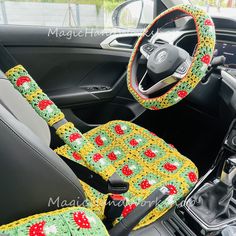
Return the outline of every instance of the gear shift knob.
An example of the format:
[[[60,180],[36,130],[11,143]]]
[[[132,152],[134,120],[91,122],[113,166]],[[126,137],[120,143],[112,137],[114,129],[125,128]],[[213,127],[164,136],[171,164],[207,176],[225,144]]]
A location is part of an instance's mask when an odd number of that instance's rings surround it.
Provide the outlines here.
[[[236,174],[236,156],[233,156],[229,158],[225,161],[222,171],[221,176],[221,182],[222,182],[228,186],[230,187],[235,186]]]

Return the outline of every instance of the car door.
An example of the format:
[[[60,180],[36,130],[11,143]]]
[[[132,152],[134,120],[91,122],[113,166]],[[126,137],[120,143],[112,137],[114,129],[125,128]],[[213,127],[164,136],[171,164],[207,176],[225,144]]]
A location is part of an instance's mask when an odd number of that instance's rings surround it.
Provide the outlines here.
[[[148,23],[152,20],[156,11],[156,5],[153,0],[148,0],[152,3],[145,7],[146,17],[142,16],[143,6],[143,1],[130,1],[126,2],[122,0],[104,1],[77,1],[78,3],[72,4],[66,1],[59,1],[39,2],[9,1],[1,2],[1,12],[0,41],[12,54],[20,64],[24,65],[33,77],[54,102],[61,108],[66,115],[68,120],[72,121],[83,132],[111,120],[118,119],[134,121],[146,111],[138,104],[129,93],[126,84],[126,70],[132,49],[145,24],[140,21]],[[123,28],[116,29],[112,28],[117,22],[115,13],[124,15]],[[132,19],[126,15],[134,8],[138,11]],[[163,5],[159,6],[160,11],[164,9]],[[117,10],[112,14],[113,10],[118,6]],[[128,10],[124,9],[130,3]]]

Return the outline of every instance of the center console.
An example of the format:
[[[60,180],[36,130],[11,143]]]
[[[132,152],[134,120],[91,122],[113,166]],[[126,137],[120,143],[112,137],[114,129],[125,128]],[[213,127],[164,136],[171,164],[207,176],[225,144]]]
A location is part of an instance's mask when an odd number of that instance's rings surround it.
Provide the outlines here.
[[[206,175],[202,178],[194,189],[185,200],[183,206],[183,210],[177,209],[183,215],[184,219],[190,219],[185,221],[189,226],[194,220],[195,229],[196,235],[223,235],[226,230],[229,232],[233,232],[236,224],[236,190],[235,192],[236,184],[236,120],[234,120],[227,134],[217,159],[213,166]],[[227,235],[236,235],[236,231],[233,233]]]

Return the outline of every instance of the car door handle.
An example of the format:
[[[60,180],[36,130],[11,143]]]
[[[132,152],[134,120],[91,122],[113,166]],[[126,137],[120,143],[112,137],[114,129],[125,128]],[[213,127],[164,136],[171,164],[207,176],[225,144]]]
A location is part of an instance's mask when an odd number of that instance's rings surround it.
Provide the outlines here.
[[[130,44],[122,43],[118,42],[116,38],[115,40],[114,40],[110,43],[110,47],[121,48],[132,49],[133,47],[134,46]]]
[[[116,50],[124,51],[128,52],[132,52],[134,45],[137,40],[141,35],[141,32],[134,32],[132,33],[127,33],[117,34],[113,34],[108,37],[100,44],[103,49]]]

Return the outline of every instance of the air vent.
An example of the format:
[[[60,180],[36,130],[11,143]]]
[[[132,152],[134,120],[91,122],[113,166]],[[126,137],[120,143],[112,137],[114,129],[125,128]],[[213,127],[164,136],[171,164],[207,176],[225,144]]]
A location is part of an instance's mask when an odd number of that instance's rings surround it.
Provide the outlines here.
[[[168,219],[164,221],[163,222],[164,227],[170,232],[171,232],[171,235],[176,236],[190,236],[192,235],[188,230],[184,228],[184,226],[179,223],[177,219],[171,217],[171,218]]]

